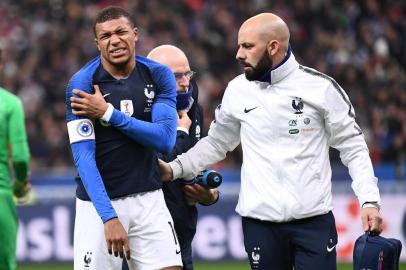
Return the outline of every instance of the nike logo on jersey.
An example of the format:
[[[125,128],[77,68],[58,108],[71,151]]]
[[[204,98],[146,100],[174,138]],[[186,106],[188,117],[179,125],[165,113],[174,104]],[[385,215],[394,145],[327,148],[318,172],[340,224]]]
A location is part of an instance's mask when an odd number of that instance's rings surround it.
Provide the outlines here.
[[[331,247],[327,246],[327,252],[332,252],[336,246],[337,244]]]
[[[176,250],[175,249],[176,254],[180,254],[181,251],[179,250],[180,251]]]
[[[103,95],[103,99],[104,98],[110,95],[112,93],[107,93]]]
[[[259,107],[257,106],[258,107],[254,107],[249,109],[245,108],[244,111],[244,113],[247,113]]]

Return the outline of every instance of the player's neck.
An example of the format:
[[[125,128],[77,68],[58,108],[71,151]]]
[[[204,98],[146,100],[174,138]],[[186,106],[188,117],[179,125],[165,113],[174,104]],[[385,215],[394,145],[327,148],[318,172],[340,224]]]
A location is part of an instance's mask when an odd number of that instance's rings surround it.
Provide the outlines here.
[[[134,69],[136,65],[136,63],[135,58],[132,58],[129,62],[123,65],[112,65],[112,64],[102,60],[102,64],[104,69],[112,76],[116,79],[121,79],[126,78],[131,74]]]

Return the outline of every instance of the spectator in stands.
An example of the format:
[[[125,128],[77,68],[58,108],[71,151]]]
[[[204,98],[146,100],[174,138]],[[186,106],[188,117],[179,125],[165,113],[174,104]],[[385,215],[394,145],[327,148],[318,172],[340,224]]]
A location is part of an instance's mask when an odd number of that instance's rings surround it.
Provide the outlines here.
[[[384,2],[375,0],[367,1],[316,1],[308,6],[305,1],[294,0],[288,5],[283,0],[269,1],[214,1],[151,0],[147,1],[122,1],[128,10],[132,10],[142,29],[142,40],[137,50],[144,55],[152,48],[163,43],[181,44],[192,61],[190,65],[198,67],[202,92],[201,101],[206,113],[205,123],[210,123],[213,118],[212,112],[219,103],[227,82],[239,72],[237,64],[232,61],[234,53],[238,27],[237,23],[261,11],[272,10],[283,18],[291,26],[293,50],[300,62],[328,74],[340,81],[357,107],[361,101],[363,110],[359,110],[361,127],[370,135],[367,139],[374,157],[374,162],[394,162],[402,156],[402,144],[406,142],[405,123],[406,55],[403,50],[406,15],[402,9],[401,1]],[[32,147],[33,170],[45,167],[70,168],[72,162],[66,158],[70,156],[64,121],[64,82],[89,58],[97,55],[92,34],[87,32],[98,10],[109,1],[100,2],[94,1],[68,1],[61,4],[57,1],[17,1],[5,0],[0,3],[0,41],[7,51],[4,55],[5,73],[4,87],[20,96],[27,111],[27,129],[29,141]],[[238,152],[222,165],[236,167],[242,156]],[[362,95],[364,100],[353,98]]]

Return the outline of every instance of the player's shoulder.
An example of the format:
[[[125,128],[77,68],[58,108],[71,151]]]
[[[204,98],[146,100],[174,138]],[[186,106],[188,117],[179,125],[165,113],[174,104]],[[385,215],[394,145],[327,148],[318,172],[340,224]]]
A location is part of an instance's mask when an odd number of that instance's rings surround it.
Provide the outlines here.
[[[137,65],[138,64],[140,64],[144,66],[154,73],[155,72],[171,72],[169,68],[165,65],[150,59],[142,56],[137,55],[136,58]]]
[[[16,95],[12,93],[1,87],[0,88],[0,100],[4,101],[6,105],[7,104],[20,105],[21,103],[21,99]]]
[[[93,59],[88,62],[81,68],[72,76],[70,81],[84,80],[88,81],[90,80],[91,81],[94,74],[100,65],[101,63],[100,56],[97,57]]]
[[[100,67],[101,63],[100,57],[98,56],[90,61],[86,64],[78,71],[72,76],[68,83],[67,91],[68,93],[72,91],[74,88],[79,89],[87,92],[91,91],[92,81],[93,81],[93,77],[97,69]]]
[[[170,95],[175,101],[176,97],[176,83],[175,78],[171,70],[167,66],[142,56],[136,56],[136,62],[137,66],[141,66],[145,68],[149,73],[153,82],[157,85],[157,89],[160,95],[165,93]]]

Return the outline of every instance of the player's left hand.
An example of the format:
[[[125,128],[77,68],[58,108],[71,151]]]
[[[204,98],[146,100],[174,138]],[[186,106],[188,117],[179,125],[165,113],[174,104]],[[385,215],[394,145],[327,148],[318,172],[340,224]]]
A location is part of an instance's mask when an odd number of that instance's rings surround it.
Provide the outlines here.
[[[89,94],[85,92],[78,89],[73,89],[73,93],[80,97],[72,97],[70,98],[72,110],[72,114],[79,116],[85,116],[91,118],[98,119],[102,117],[106,111],[108,107],[108,105],[103,96],[98,85],[94,85],[95,93],[93,94]]]
[[[201,185],[197,184],[193,184],[189,185],[185,185],[183,188],[184,193],[185,197],[188,202],[198,202],[207,205],[209,205],[213,203],[217,200],[218,196],[218,190],[216,189],[210,189],[206,188]]]
[[[379,235],[382,232],[383,228],[383,221],[378,209],[377,209],[373,207],[366,207],[361,209],[361,217],[364,231],[370,231],[374,233]]]

